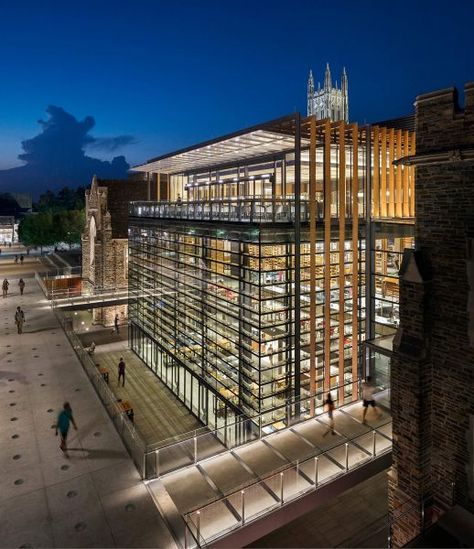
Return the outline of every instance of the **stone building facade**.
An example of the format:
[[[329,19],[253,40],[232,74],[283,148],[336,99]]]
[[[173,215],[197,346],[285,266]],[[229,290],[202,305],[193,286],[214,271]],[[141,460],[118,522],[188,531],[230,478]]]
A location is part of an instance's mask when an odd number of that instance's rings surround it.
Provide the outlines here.
[[[128,180],[104,180],[98,179],[94,176],[90,189],[86,190],[86,223],[84,232],[82,236],[82,266],[83,290],[92,292],[105,289],[127,288],[128,284],[128,206],[130,201],[146,200],[150,196],[150,186],[146,181]],[[93,322],[109,326],[113,325],[116,313],[123,322],[127,316],[127,305],[119,305],[115,307],[108,307],[93,310]]]
[[[474,112],[474,82],[465,85],[465,105],[462,111],[458,106],[456,89],[451,88],[419,96],[416,101],[416,155],[401,160],[416,167],[416,223],[415,232],[416,250],[406,250],[400,271],[400,325],[394,343],[395,354],[392,364],[393,464],[389,479],[389,505],[392,522],[392,541],[394,546],[403,546],[422,531],[423,523],[429,523],[441,509],[457,504],[470,510],[474,510],[473,459],[474,419]]]
[[[337,80],[333,85],[329,63],[326,67],[323,87],[321,87],[319,81],[316,89],[313,76],[311,69],[310,71],[307,86],[307,116],[315,115],[316,119],[320,120],[328,118],[332,121],[341,121],[349,122],[348,76],[344,67],[341,77],[341,88],[338,88]]]

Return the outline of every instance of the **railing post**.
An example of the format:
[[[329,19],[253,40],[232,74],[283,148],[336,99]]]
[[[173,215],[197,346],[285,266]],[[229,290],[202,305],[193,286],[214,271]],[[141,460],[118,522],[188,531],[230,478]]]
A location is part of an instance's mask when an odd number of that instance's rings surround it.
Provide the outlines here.
[[[188,549],[188,527],[186,517],[185,520],[185,524],[184,541],[184,549]]]
[[[243,489],[241,492],[241,517],[242,525],[245,524],[245,492]]]
[[[299,483],[299,460],[297,460],[296,463],[296,488],[298,491]]]
[[[200,545],[200,513],[199,509],[196,513],[196,517],[197,539],[197,543],[199,547]]]
[[[197,437],[195,433],[194,438],[194,463],[197,463]]]
[[[349,469],[349,443],[345,443],[345,455],[346,467],[346,471],[350,470]]]
[[[314,483],[316,488],[318,486],[318,482],[319,464],[319,459],[317,455],[314,459]]]
[[[284,501],[283,497],[284,495],[284,475],[282,471],[280,474],[280,497],[281,505],[283,505]]]
[[[375,459],[376,455],[376,432],[377,431],[373,430],[373,456]]]
[[[159,453],[159,449],[155,451],[156,460],[155,461],[156,472],[156,476],[159,477],[160,471]]]

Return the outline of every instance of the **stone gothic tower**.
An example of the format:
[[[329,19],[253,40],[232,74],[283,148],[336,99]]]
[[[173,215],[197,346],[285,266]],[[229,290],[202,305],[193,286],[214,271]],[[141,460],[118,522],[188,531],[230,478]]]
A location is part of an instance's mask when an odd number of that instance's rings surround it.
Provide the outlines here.
[[[85,229],[82,235],[82,281],[83,289],[87,292],[94,293],[100,290],[121,289],[128,287],[128,208],[131,201],[147,200],[148,194],[148,185],[147,181],[127,180],[111,180],[99,179],[94,175],[90,189],[85,191],[85,210],[86,218]],[[125,320],[127,313],[127,305],[116,305],[116,306],[97,308],[93,308],[93,320],[95,324],[102,324],[106,326],[113,326],[116,313],[120,315],[121,321]],[[152,193],[151,199],[155,199],[157,195]]]
[[[307,89],[307,115],[315,115],[317,119],[324,119],[328,118],[332,121],[337,121],[342,120],[349,123],[348,106],[348,76],[344,67],[341,78],[341,88],[338,88],[337,81],[333,87],[329,63],[327,63],[326,68],[323,88],[321,88],[319,82],[317,90],[315,90],[313,75],[311,69],[309,75]]]

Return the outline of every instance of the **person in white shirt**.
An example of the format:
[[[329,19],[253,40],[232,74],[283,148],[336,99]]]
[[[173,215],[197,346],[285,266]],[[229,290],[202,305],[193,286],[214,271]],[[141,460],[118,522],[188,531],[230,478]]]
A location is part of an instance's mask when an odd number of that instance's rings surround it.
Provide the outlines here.
[[[92,341],[91,345],[86,349],[89,355],[92,356],[94,353],[96,345],[94,341]]]
[[[372,406],[378,417],[382,414],[376,410],[376,402],[374,398],[375,387],[372,383],[370,375],[366,380],[362,386],[363,411],[363,423],[367,422],[366,421],[366,415],[369,405]]]

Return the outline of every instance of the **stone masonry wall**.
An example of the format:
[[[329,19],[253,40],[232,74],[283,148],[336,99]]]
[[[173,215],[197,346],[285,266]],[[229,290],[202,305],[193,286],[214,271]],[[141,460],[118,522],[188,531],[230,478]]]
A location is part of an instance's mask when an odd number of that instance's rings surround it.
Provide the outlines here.
[[[452,482],[456,483],[455,500],[466,507],[473,509],[468,487],[472,484],[472,451],[470,421],[474,413],[474,350],[469,341],[470,316],[474,316],[474,311],[469,311],[468,251],[470,239],[474,233],[474,158],[469,151],[474,150],[474,83],[465,86],[465,110],[461,111],[457,104],[457,92],[452,88],[418,97],[416,104],[416,155],[418,163],[415,177],[416,207],[415,239],[418,257],[408,254],[400,272],[400,327],[397,336],[397,353],[392,362],[392,395],[394,442],[393,472],[390,479],[390,506],[393,518],[395,505],[405,500],[419,501],[427,495],[433,495],[439,505],[450,505],[453,500]],[[421,531],[417,512],[402,525],[397,525],[393,534],[394,545],[402,545]],[[409,262],[419,277],[410,276]]]
[[[133,188],[140,182],[124,181],[105,181],[101,182],[94,177],[91,187],[86,193],[86,223],[84,232],[82,236],[82,265],[83,287],[91,291],[110,288],[123,288],[128,286],[127,257],[128,252],[127,223],[128,216],[127,211],[129,199],[146,198],[146,184],[140,184],[140,188]],[[127,316],[127,305],[93,310],[93,321],[108,326],[113,326],[115,314],[119,314],[121,321],[125,321]],[[93,217],[96,232],[95,239],[91,234],[91,221]],[[90,253],[92,244],[94,248],[94,261],[91,269]],[[125,228],[122,217],[126,215]],[[112,214],[117,218],[113,219]]]

